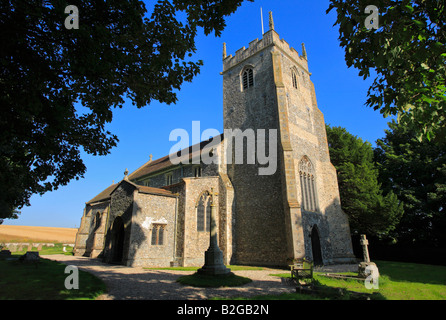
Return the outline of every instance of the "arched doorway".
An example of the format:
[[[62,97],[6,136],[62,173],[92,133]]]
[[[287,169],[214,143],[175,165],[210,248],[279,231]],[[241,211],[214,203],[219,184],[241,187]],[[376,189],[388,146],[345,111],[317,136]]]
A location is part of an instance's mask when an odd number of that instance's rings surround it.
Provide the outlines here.
[[[313,261],[314,265],[318,266],[323,265],[322,255],[321,248],[319,233],[318,229],[316,225],[314,225],[312,229],[311,236],[311,245],[312,249]]]
[[[121,264],[123,259],[124,243],[124,236],[125,234],[124,225],[123,221],[121,217],[117,217],[114,221],[112,228],[112,246],[111,250],[112,256],[111,262]]]

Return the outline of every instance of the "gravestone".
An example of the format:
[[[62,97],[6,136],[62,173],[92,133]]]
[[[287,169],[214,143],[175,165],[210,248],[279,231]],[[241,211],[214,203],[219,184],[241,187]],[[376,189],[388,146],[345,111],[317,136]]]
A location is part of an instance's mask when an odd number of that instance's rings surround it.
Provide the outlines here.
[[[10,257],[11,255],[11,251],[9,250],[1,250],[0,253],[0,257]]]
[[[361,239],[360,242],[363,249],[363,261],[359,263],[358,268],[358,276],[362,278],[366,278],[370,275],[370,270],[376,270],[376,273],[378,273],[378,268],[377,268],[375,263],[370,261],[370,258],[368,250],[368,240],[366,239],[366,235],[362,234],[364,235],[361,235]]]
[[[20,256],[19,261],[21,261],[23,263],[31,263],[35,265],[37,269],[37,266],[40,261],[40,259],[39,252],[29,251],[24,254],[25,255]]]
[[[23,260],[26,261],[39,261],[40,259],[39,252],[31,251],[29,251],[23,255]]]

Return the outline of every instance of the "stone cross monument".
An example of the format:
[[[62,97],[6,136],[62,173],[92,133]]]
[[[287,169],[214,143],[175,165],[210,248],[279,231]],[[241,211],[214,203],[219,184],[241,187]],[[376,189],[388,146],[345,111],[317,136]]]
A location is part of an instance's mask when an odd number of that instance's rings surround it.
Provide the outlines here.
[[[368,250],[368,245],[369,243],[367,239],[366,240],[366,235],[362,234],[361,236],[360,243],[363,249],[363,261],[359,263],[358,268],[358,274],[360,277],[367,278],[370,274],[371,271],[373,271],[377,278],[379,275],[378,269],[375,263],[370,261],[370,258]]]
[[[370,259],[368,249],[368,240],[366,239],[366,235],[362,234],[361,237],[360,244],[362,245],[363,249],[363,254],[364,262],[370,262]]]
[[[205,253],[205,263],[203,267],[197,270],[198,274],[205,275],[217,276],[222,275],[227,275],[231,274],[231,270],[227,268],[223,263],[223,254],[218,245],[217,232],[216,217],[216,213],[214,199],[216,195],[211,187],[211,200],[210,198],[211,203],[210,240],[210,245],[208,249]]]

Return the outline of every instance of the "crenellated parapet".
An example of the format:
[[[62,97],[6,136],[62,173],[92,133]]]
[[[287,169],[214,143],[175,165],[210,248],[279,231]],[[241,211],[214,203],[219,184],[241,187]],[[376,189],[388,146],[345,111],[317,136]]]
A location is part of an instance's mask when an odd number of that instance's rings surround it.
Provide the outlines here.
[[[264,34],[262,39],[256,39],[250,42],[248,48],[244,47],[237,50],[234,55],[227,55],[226,50],[226,44],[224,44],[223,63],[223,73],[224,73],[245,60],[273,45],[293,60],[303,69],[308,72],[308,65],[306,52],[304,44],[302,44],[302,54],[300,55],[297,50],[290,46],[288,42],[280,38],[279,34],[273,29],[274,25],[270,17],[270,30]]]

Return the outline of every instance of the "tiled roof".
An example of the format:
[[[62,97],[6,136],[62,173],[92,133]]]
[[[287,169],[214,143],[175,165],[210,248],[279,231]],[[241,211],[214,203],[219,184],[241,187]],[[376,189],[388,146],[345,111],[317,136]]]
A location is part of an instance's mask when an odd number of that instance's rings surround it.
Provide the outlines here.
[[[135,180],[146,175],[174,166],[170,160],[170,155],[148,162],[141,167],[136,170],[128,176],[128,180]],[[209,139],[200,143],[182,150],[177,153],[178,157],[181,153],[187,152],[188,158],[189,161],[195,157],[200,155],[203,148],[208,145],[212,138]],[[138,191],[143,193],[164,195],[171,196],[175,194],[165,189],[156,188],[137,185],[131,182],[132,181],[127,181],[138,189]],[[89,204],[110,199],[111,193],[115,190],[119,183],[115,184],[112,184],[92,199],[85,204]],[[224,134],[220,134],[220,141],[223,141]],[[198,151],[192,152],[196,146],[199,146]]]
[[[130,180],[135,180],[146,175],[174,166],[170,160],[170,155],[152,161],[145,164],[130,174],[129,177]],[[182,153],[187,152],[189,162],[193,158],[200,155],[203,148],[209,144],[211,139],[207,140],[195,145],[182,150],[177,153],[178,157]],[[223,141],[224,134],[220,134],[220,141]],[[195,148],[193,147],[199,146],[198,151],[192,152]]]
[[[112,184],[92,199],[85,204],[89,204],[97,202],[106,200],[110,198],[110,195],[113,190],[119,185],[117,184]]]
[[[130,181],[126,181],[137,189],[138,189],[138,192],[149,194],[163,195],[168,196],[175,196],[172,192],[165,189],[156,188],[144,186],[137,185],[133,183]],[[95,203],[101,201],[109,200],[111,196],[111,194],[117,187],[121,182],[120,183],[114,184],[108,187],[92,199],[85,204],[90,204]]]
[[[163,189],[150,187],[144,186],[135,186],[137,187],[139,192],[144,193],[151,194],[164,195],[169,196],[173,196],[174,194],[170,191]]]

